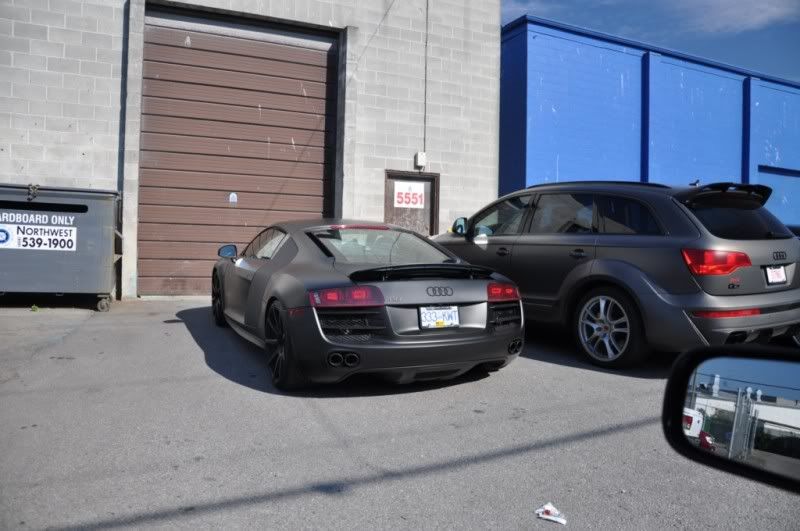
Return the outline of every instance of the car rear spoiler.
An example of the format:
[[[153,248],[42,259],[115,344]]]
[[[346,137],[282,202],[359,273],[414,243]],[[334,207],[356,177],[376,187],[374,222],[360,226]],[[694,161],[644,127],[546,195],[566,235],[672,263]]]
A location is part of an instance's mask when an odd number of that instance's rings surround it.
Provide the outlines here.
[[[716,183],[694,187],[682,190],[674,195],[675,198],[685,204],[690,205],[706,201],[715,202],[720,202],[729,200],[739,202],[743,201],[748,202],[755,202],[759,206],[763,206],[772,194],[772,189],[767,186],[755,184],[746,184],[725,182],[723,183]]]
[[[371,281],[404,280],[423,278],[485,279],[490,279],[494,271],[484,267],[467,264],[443,263],[436,264],[420,264],[378,267],[355,271],[349,274],[349,278],[354,281]]]

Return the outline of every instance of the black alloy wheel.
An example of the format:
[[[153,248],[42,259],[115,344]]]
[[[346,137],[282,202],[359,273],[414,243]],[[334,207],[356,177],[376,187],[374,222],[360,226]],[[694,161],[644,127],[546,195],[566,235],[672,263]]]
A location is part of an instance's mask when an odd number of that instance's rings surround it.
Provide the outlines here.
[[[303,379],[293,355],[291,337],[287,334],[286,319],[286,310],[280,301],[275,301],[270,306],[267,312],[266,325],[266,348],[269,358],[269,365],[272,375],[272,383],[278,389],[285,391],[296,389],[303,385]]]
[[[215,324],[220,327],[224,327],[228,325],[224,315],[224,300],[219,279],[215,272],[212,276],[212,311]]]

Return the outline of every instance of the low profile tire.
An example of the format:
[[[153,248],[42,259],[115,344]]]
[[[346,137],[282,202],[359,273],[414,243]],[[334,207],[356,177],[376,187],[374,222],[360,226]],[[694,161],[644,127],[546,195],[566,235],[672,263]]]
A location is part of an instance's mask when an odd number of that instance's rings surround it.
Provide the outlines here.
[[[635,365],[642,362],[647,357],[648,351],[644,335],[644,329],[639,311],[629,296],[620,289],[612,287],[601,287],[593,290],[582,297],[577,306],[573,319],[572,329],[577,345],[593,364],[604,367],[616,369]]]
[[[287,332],[287,313],[281,301],[275,301],[268,307],[265,327],[266,339],[267,339],[266,350],[269,357],[269,365],[272,376],[272,383],[278,390],[289,391],[305,386],[305,380],[297,364],[292,344],[291,337]]]
[[[227,327],[227,322],[224,315],[224,300],[219,279],[216,273],[212,275],[212,312],[215,324],[220,327]]]

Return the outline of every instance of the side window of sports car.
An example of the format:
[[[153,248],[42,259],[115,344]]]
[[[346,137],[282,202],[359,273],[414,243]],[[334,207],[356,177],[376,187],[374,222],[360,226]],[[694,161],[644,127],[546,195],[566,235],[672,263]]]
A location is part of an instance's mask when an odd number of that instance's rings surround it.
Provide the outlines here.
[[[472,228],[472,237],[483,234],[489,236],[516,234],[520,232],[522,220],[523,220],[532,195],[523,195],[510,198],[495,205],[484,211],[474,222]]]
[[[286,234],[279,230],[275,229],[271,229],[263,233],[258,242],[258,247],[255,254],[256,258],[263,259],[271,259],[284,241]]]
[[[255,257],[257,251],[260,247],[259,242],[263,241],[263,238],[267,232],[272,229],[267,229],[257,234],[253,239],[242,252],[241,256],[249,258]]]

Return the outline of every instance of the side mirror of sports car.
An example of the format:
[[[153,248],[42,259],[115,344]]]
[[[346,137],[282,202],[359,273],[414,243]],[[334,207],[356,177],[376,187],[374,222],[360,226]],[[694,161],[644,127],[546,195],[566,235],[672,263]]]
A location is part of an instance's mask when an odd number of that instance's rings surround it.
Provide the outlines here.
[[[451,232],[455,234],[461,235],[465,235],[466,231],[467,222],[467,218],[463,217],[458,217],[453,223],[451,228]]]
[[[236,258],[238,254],[236,245],[229,244],[223,246],[218,249],[218,256],[222,258],[232,258],[230,259]]]
[[[680,454],[699,463],[794,492],[800,493],[800,351],[793,349],[757,347],[746,344],[691,350],[676,361],[666,387],[662,418],[663,429],[670,445]]]

